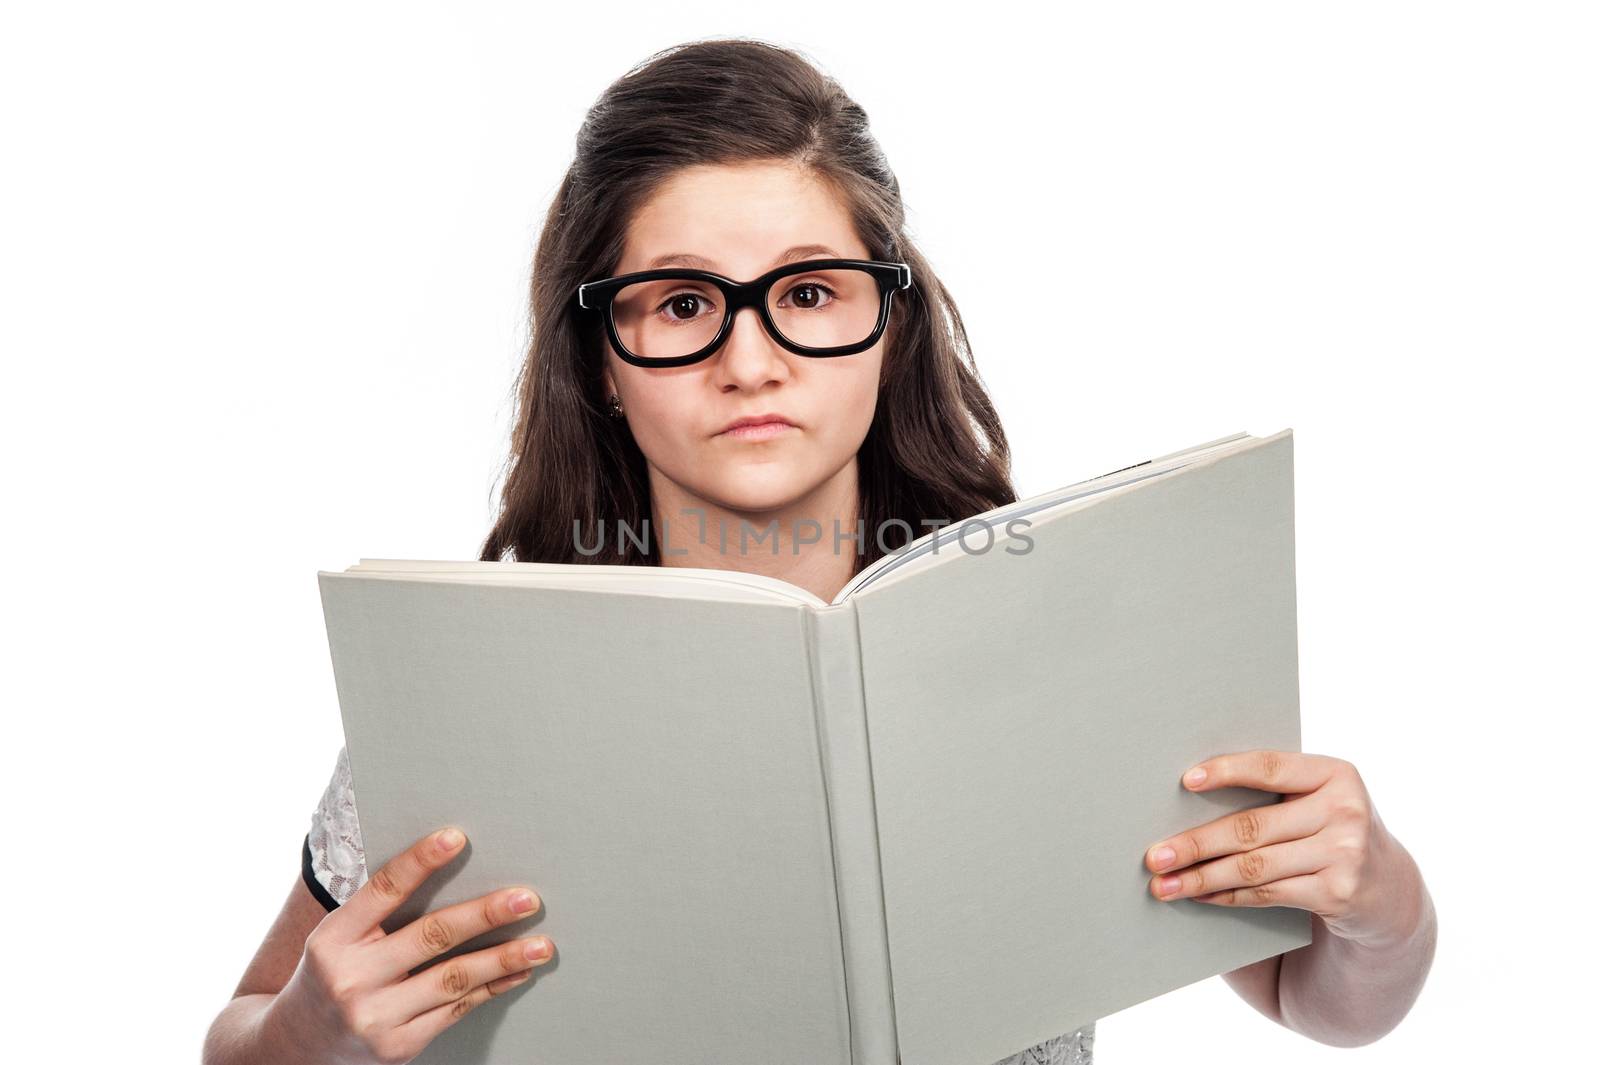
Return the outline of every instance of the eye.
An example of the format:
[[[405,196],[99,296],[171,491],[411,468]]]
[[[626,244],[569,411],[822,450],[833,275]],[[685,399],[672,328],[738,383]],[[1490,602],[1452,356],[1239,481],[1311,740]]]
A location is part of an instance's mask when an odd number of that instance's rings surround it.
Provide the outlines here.
[[[805,281],[796,284],[786,292],[778,306],[791,306],[801,310],[812,310],[824,305],[836,298],[836,294],[832,288],[818,281]]]
[[[666,297],[656,309],[656,314],[663,314],[671,322],[686,322],[693,321],[711,308],[711,301],[701,293],[684,291]]]

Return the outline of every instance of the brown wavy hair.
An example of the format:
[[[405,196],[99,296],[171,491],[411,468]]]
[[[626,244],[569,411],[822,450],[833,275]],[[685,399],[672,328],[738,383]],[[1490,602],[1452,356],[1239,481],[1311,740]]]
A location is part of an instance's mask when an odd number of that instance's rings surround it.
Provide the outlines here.
[[[955,301],[908,236],[898,180],[872,134],[865,111],[802,53],[743,37],[693,41],[658,52],[611,84],[591,107],[577,134],[575,156],[547,212],[532,266],[529,346],[515,385],[517,409],[497,520],[482,546],[481,559],[569,563],[656,564],[658,547],[653,532],[644,546],[620,535],[597,555],[578,552],[575,531],[591,544],[595,528],[645,528],[651,512],[646,462],[624,420],[608,417],[600,391],[605,339],[597,323],[580,318],[573,294],[579,283],[614,274],[633,212],[678,170],[697,165],[779,160],[803,166],[825,181],[845,205],[871,258],[909,263],[914,283],[895,298],[874,417],[858,454],[860,514],[867,522],[856,571],[930,530],[922,522],[956,522],[1017,499],[1010,477],[1010,452],[998,415],[978,375]]]

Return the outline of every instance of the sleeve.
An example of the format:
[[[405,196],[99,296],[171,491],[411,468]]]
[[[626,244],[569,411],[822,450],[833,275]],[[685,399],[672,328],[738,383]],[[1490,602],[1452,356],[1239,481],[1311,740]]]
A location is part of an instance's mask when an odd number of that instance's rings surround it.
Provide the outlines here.
[[[1095,1030],[1095,1021],[1076,1030],[1054,1037],[995,1063],[995,1065],[1093,1065],[1093,1049]]]
[[[329,912],[343,904],[367,879],[364,849],[357,814],[347,750],[342,746],[338,752],[332,776],[312,815],[310,829],[305,838],[302,855],[302,876],[312,894]]]

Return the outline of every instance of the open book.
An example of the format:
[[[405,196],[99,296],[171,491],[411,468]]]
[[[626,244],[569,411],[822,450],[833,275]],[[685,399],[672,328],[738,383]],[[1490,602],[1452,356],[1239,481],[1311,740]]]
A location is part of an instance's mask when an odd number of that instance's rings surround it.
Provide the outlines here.
[[[1234,435],[986,512],[992,543],[971,522],[930,533],[865,569],[830,603],[777,579],[714,569],[368,559],[318,578],[369,868],[448,822],[466,830],[470,846],[384,924],[391,932],[431,910],[512,884],[531,884],[545,903],[539,915],[458,946],[451,955],[541,931],[556,943],[556,959],[502,1001],[477,1009],[438,1037],[418,1062],[869,1065],[983,1065],[1167,991],[1310,943],[1309,912],[1159,901],[1149,892],[1145,850],[1166,836],[1278,797],[1246,789],[1187,793],[1179,774],[1204,757],[1257,748],[1299,750],[1291,434]]]

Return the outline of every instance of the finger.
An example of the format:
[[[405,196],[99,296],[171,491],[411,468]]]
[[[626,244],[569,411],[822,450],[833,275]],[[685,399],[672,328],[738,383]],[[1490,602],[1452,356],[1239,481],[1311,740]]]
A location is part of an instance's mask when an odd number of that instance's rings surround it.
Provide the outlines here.
[[[1326,816],[1311,802],[1295,799],[1249,808],[1223,816],[1155,844],[1146,852],[1145,863],[1152,872],[1173,872],[1202,861],[1267,845],[1310,836],[1325,826]]]
[[[364,938],[376,930],[381,931],[381,923],[414,893],[428,876],[454,859],[465,841],[464,832],[451,826],[425,836],[385,863],[341,906],[329,916],[338,919],[341,930],[353,941]]]
[[[1336,772],[1342,760],[1326,756],[1296,752],[1261,749],[1222,755],[1199,762],[1182,776],[1183,785],[1193,791],[1208,791],[1230,786],[1247,787],[1283,794],[1302,794],[1321,788]]]
[[[1150,890],[1157,898],[1168,901],[1231,889],[1254,886],[1299,875],[1317,872],[1328,865],[1331,859],[1322,840],[1312,836],[1248,850],[1177,871],[1151,877]]]
[[[531,888],[524,886],[503,889],[427,913],[391,934],[372,948],[384,964],[398,973],[410,970],[487,931],[528,918],[539,911],[542,901]]]
[[[1311,873],[1252,886],[1227,889],[1194,897],[1190,901],[1214,905],[1240,907],[1286,906],[1321,913],[1328,909],[1327,891],[1319,874]]]
[[[478,986],[460,998],[436,1007],[400,1026],[397,1031],[410,1045],[425,1046],[432,1042],[440,1033],[483,1003],[500,996],[529,979],[535,970],[527,969]]]
[[[397,1027],[434,1009],[462,998],[475,988],[548,963],[553,956],[553,945],[548,937],[540,935],[516,940],[449,958],[419,972],[383,992],[383,1011]]]

